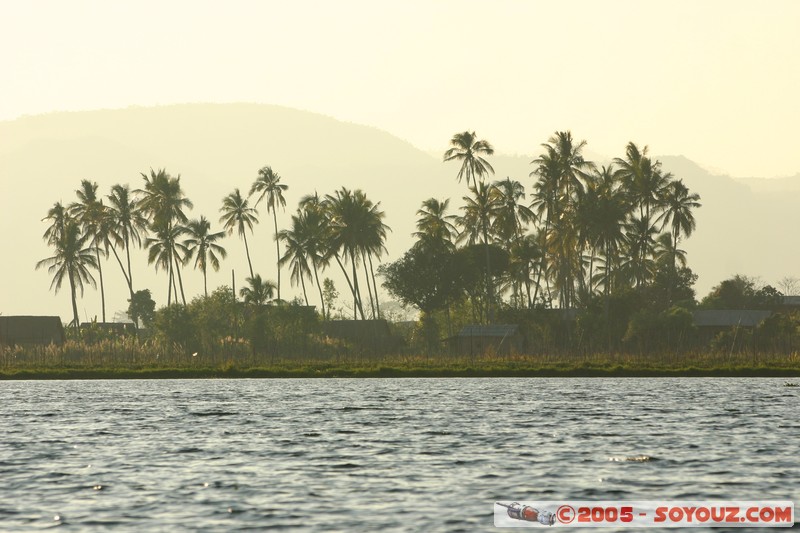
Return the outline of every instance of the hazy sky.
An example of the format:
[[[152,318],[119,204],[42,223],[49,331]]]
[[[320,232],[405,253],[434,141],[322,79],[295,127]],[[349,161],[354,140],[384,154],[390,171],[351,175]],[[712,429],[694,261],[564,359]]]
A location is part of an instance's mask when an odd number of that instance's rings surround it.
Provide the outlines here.
[[[780,176],[800,172],[797,130],[800,123],[800,2],[794,0],[746,1],[451,1],[163,1],[0,0],[0,121],[43,112],[190,102],[259,102],[301,108],[384,129],[424,149],[442,151],[453,132],[470,128],[506,153],[534,153],[554,130],[571,129],[576,137],[587,139],[592,152],[619,156],[628,140],[650,145],[653,154],[680,154],[735,176]]]

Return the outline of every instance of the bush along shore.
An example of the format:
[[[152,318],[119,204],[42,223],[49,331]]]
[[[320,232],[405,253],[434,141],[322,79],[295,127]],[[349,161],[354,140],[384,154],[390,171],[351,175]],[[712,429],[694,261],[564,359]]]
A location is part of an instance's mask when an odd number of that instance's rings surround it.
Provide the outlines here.
[[[425,355],[399,354],[372,354],[356,351],[338,354],[329,349],[325,355],[282,355],[254,354],[246,344],[231,342],[216,353],[188,352],[179,345],[170,345],[127,338],[89,343],[71,340],[61,346],[0,348],[0,379],[105,379],[294,378],[335,377],[345,378],[416,377],[678,377],[682,376],[751,377],[800,377],[800,352],[789,355],[760,353],[705,353],[667,354],[502,355],[487,353],[472,356],[447,354]]]

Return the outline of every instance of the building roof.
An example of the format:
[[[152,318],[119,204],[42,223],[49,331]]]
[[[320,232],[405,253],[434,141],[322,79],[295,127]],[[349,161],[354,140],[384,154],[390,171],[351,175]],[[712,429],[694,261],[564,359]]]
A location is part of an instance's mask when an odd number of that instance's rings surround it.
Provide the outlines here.
[[[800,296],[789,295],[791,296],[783,296],[781,304],[784,306],[800,307]]]
[[[37,344],[41,345],[52,344],[62,344],[65,340],[65,335],[60,317],[50,316],[0,316],[0,344],[15,345],[24,345]]]
[[[517,325],[469,325],[463,327],[457,336],[460,337],[506,337],[515,335],[519,333],[519,329]]]
[[[693,312],[693,321],[695,326],[702,327],[733,327],[737,326],[746,327],[755,327],[760,323],[771,315],[771,311],[763,310],[699,310]]]

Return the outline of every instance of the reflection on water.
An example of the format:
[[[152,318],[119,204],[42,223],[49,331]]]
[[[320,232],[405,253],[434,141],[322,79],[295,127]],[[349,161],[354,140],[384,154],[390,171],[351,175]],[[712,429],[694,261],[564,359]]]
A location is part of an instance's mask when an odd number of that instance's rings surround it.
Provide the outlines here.
[[[76,529],[111,527],[149,531],[235,530],[274,527],[366,531],[380,530],[453,531],[493,530],[493,501],[520,500],[800,499],[800,392],[780,379],[683,379],[400,379],[79,381],[0,382],[0,529],[7,531],[53,527]]]

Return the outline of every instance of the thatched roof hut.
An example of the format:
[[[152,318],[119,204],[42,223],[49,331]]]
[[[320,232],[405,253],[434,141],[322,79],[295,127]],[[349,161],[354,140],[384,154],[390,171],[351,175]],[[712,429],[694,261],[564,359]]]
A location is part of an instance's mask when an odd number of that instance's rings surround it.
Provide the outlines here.
[[[18,345],[22,346],[35,345],[63,344],[66,340],[63,326],[60,317],[54,316],[0,316],[0,345]]]

